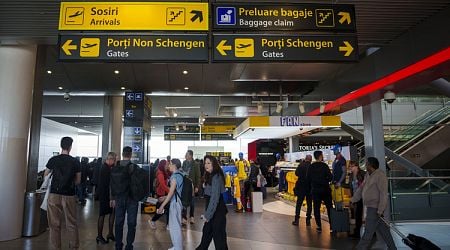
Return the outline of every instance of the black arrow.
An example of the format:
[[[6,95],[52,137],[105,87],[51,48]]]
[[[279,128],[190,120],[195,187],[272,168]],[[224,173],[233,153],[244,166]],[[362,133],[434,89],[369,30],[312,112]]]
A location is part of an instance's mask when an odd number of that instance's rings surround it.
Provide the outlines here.
[[[192,18],[190,20],[193,22],[197,20],[198,18],[200,23],[203,21],[203,12],[199,10],[193,10],[189,13],[193,14]]]

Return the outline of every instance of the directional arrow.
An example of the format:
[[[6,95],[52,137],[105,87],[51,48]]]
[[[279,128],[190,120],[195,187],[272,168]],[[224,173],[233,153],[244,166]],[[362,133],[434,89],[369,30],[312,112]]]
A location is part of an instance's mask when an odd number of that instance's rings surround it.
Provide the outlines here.
[[[71,56],[69,55],[73,55],[72,54],[70,50],[75,50],[77,49],[77,45],[73,45],[71,44],[73,40],[68,40],[63,44],[62,49],[66,55]]]
[[[217,51],[223,56],[226,56],[227,55],[226,50],[232,50],[232,49],[231,45],[225,45],[227,41],[228,40],[221,40],[217,46],[216,47]]]
[[[349,12],[339,12],[338,15],[342,17],[339,19],[339,23],[343,24],[346,20],[347,22],[347,24],[351,24],[351,17]]]
[[[343,42],[345,46],[341,46],[339,47],[339,51],[346,52],[344,55],[346,57],[350,56],[350,55],[354,49],[348,41],[345,41]]]
[[[195,22],[198,18],[200,23],[203,21],[203,12],[199,10],[193,10],[189,13],[193,14],[192,18],[190,20],[193,22]]]
[[[141,151],[141,147],[138,145],[134,145],[133,147],[133,151],[136,152],[140,152]]]

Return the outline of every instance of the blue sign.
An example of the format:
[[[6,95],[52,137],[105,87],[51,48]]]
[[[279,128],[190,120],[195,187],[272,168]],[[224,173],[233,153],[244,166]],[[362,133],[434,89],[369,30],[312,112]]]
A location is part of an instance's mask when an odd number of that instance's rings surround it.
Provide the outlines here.
[[[142,101],[143,99],[143,93],[135,93],[135,101]]]
[[[134,93],[127,93],[126,96],[126,100],[129,101],[134,101],[135,100],[135,96]]]
[[[135,127],[134,130],[134,135],[141,135],[141,127]]]
[[[217,7],[217,11],[216,20],[217,25],[236,25],[236,11],[235,7]]]
[[[136,144],[132,146],[132,151],[135,152],[140,152],[141,150],[141,149],[140,145]]]
[[[126,110],[126,117],[130,118],[134,117],[134,111],[132,110]]]

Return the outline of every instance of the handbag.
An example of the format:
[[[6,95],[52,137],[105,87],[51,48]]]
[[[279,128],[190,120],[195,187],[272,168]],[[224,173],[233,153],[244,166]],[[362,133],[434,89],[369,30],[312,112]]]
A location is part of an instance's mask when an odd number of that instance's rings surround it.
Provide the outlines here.
[[[46,211],[47,211],[48,205],[48,196],[49,196],[52,179],[52,173],[51,173],[44,177],[44,181],[42,184],[40,188],[40,190],[46,190],[44,197],[44,198],[40,207],[42,209]]]

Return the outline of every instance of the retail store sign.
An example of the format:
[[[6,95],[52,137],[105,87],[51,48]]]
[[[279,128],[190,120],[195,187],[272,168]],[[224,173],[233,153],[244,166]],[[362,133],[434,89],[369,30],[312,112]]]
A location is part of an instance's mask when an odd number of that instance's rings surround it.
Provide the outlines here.
[[[292,35],[236,34],[213,34],[213,62],[292,62],[315,61],[320,62],[333,61],[337,62],[342,61],[358,61],[357,39],[355,34],[343,35]]]
[[[237,31],[241,30],[252,31],[297,31],[301,30],[314,31],[336,31],[355,32],[356,30],[354,5],[338,4],[310,4],[302,3],[296,4],[292,3],[286,4],[239,4],[232,3],[228,4],[213,4],[213,29],[218,30],[224,30]]]
[[[209,26],[208,24],[209,8],[208,3],[194,2],[62,2],[60,7],[59,30],[128,30],[165,30],[192,31],[207,31]]]
[[[135,35],[123,34],[115,34],[91,33],[89,34],[64,34],[59,36],[59,60],[66,60],[91,61],[112,61],[116,62],[133,61],[160,62],[174,62],[178,61],[189,62],[208,62],[208,45],[207,34],[139,34]]]

